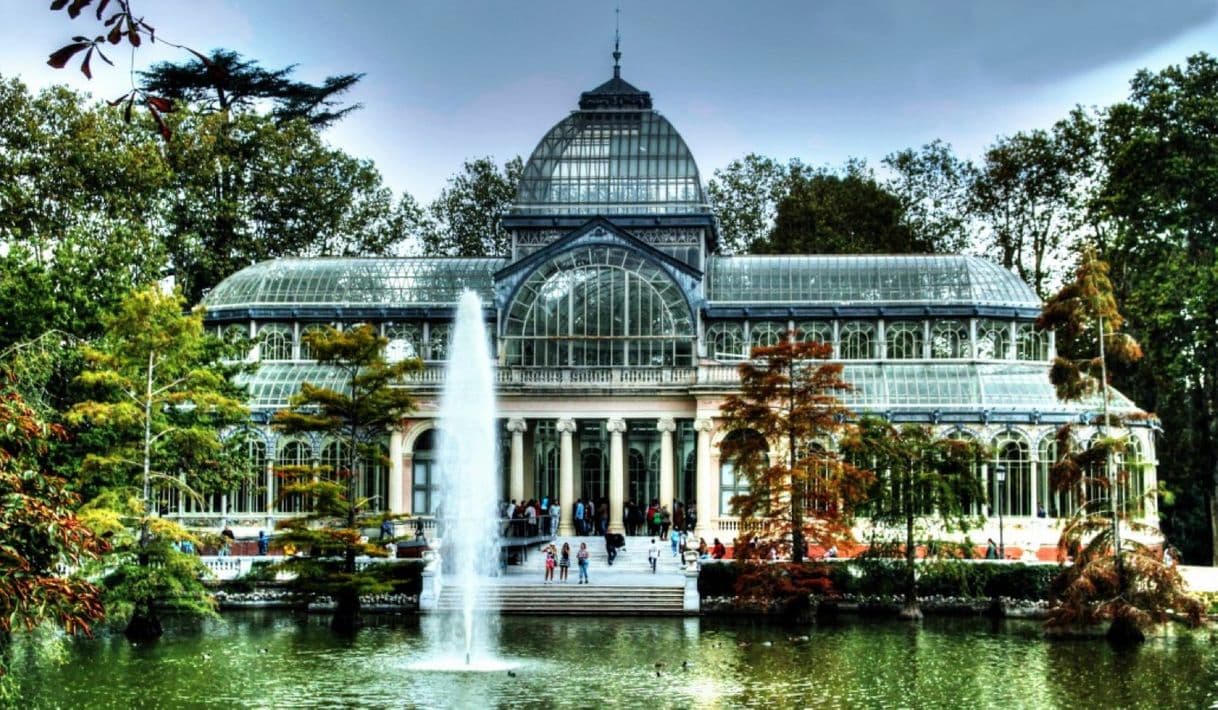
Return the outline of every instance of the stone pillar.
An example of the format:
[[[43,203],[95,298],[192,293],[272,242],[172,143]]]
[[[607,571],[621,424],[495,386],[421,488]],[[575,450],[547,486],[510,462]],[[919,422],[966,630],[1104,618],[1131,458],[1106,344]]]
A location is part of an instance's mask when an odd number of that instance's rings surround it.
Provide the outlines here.
[[[717,526],[714,522],[718,519],[717,500],[718,490],[715,474],[711,469],[711,435],[713,428],[713,421],[708,418],[699,418],[694,421],[694,427],[697,432],[696,459],[696,478],[697,521],[695,535],[707,539],[708,543],[712,542]]]
[[[574,485],[573,448],[572,434],[576,431],[576,422],[570,418],[562,418],[557,421],[556,428],[560,433],[560,478],[559,493],[560,503],[563,507],[563,512],[560,518],[559,536],[573,536],[574,532],[572,507],[575,501]]]
[[[606,427],[610,434],[609,510],[609,532],[620,533],[624,532],[623,519],[624,493],[623,435],[627,427],[626,422],[620,418],[612,418],[607,421]]]
[[[274,527],[274,521],[273,514],[275,510],[276,495],[274,465],[274,457],[269,455],[265,469],[266,509],[265,525],[269,535],[273,533]]]
[[[674,419],[669,416],[658,419],[656,427],[661,433],[661,448],[659,494],[661,503],[669,506],[673,513],[674,485],[673,434],[676,428]]]
[[[524,499],[524,447],[523,436],[527,429],[527,421],[521,418],[512,418],[507,421],[507,429],[511,434],[510,471],[508,499],[520,501]]]
[[[404,477],[402,452],[404,435],[400,426],[391,426],[390,431],[389,454],[390,461],[388,487],[388,498],[386,509],[393,514],[399,514],[404,512],[403,499],[403,489]]]

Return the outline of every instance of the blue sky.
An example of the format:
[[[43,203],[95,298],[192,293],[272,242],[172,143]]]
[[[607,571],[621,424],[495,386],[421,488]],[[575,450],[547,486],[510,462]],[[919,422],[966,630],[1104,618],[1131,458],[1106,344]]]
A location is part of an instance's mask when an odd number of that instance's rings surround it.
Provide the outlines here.
[[[977,156],[996,136],[1051,124],[1076,104],[1105,105],[1124,98],[1129,79],[1139,67],[1158,69],[1200,51],[1218,53],[1218,0],[940,0],[855,0],[827,1],[621,0],[623,77],[647,91],[690,144],[706,180],[715,169],[750,151],[817,164],[837,164],[856,156],[874,164],[891,152],[942,137],[966,155]],[[536,0],[512,2],[482,0],[348,1],[311,0],[132,0],[162,37],[202,50],[229,47],[270,67],[298,64],[297,77],[314,81],[338,72],[367,73],[350,98],[365,107],[327,132],[327,139],[353,154],[373,160],[391,186],[429,201],[466,157],[528,155],[546,130],[575,107],[579,94],[610,77],[615,1]],[[2,0],[7,9],[0,33],[0,75],[19,75],[34,88],[58,81],[107,99],[122,93],[130,82],[125,55],[114,68],[95,65],[95,79],[89,82],[77,71],[46,68],[45,57],[75,34],[95,31],[90,21],[50,12],[46,1]],[[185,56],[165,45],[137,51],[136,68]]]

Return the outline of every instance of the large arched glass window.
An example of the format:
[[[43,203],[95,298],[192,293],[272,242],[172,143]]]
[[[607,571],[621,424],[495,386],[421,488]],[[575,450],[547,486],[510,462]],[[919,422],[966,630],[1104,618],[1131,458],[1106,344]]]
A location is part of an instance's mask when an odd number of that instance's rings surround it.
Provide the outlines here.
[[[942,320],[933,322],[931,329],[931,357],[938,359],[960,359],[969,358],[972,351],[967,323],[954,320]]]
[[[750,324],[750,354],[752,348],[773,346],[778,344],[787,337],[787,327],[785,323],[769,321],[759,321]]]
[[[265,477],[267,458],[267,446],[261,437],[252,432],[247,432],[234,443],[235,449],[241,463],[242,477],[238,485],[229,492],[228,510],[233,513],[260,513],[266,511]]]
[[[840,352],[841,359],[875,359],[875,344],[876,336],[874,323],[859,321],[852,321],[844,324],[840,332],[841,345]]]
[[[990,467],[987,486],[992,508],[991,514],[997,516],[1000,509],[1003,515],[1032,516],[1031,485],[1031,458],[1028,444],[1023,438],[1015,434],[1003,434],[994,443],[995,458]],[[1004,474],[1004,480],[1000,482],[998,474],[1000,466]]]
[[[886,359],[919,359],[923,357],[923,323],[903,321],[888,324],[885,329],[886,343]]]
[[[1077,504],[1077,494],[1072,490],[1060,490],[1054,486],[1052,469],[1057,460],[1059,452],[1059,445],[1055,438],[1050,435],[1041,440],[1038,450],[1037,469],[1038,495],[1041,505],[1045,506],[1046,516],[1055,518],[1064,517],[1070,517],[1075,511]]]
[[[732,498],[738,495],[746,495],[750,489],[748,477],[742,472],[738,470],[733,460],[726,457],[722,457],[720,463],[719,493],[720,491],[719,510],[720,515],[735,515],[736,511],[731,502]],[[756,437],[760,438],[760,434],[750,430],[735,430],[728,435],[728,439],[748,437]]]
[[[386,356],[390,361],[397,362],[402,360],[421,357],[423,352],[423,344],[422,329],[420,325],[409,323],[388,323],[384,329],[384,335],[388,341],[386,349]]]
[[[387,447],[380,445],[375,452],[369,451],[361,462],[359,468],[359,484],[357,488],[359,495],[367,500],[366,511],[383,511],[388,509],[388,465],[389,459]]]
[[[324,332],[329,326],[319,323],[312,323],[301,327],[300,360],[314,360],[315,358],[309,345],[306,336],[316,333]]]
[[[1038,330],[1034,323],[1021,323],[1017,325],[1016,340],[1016,355],[1018,360],[1035,361],[1048,361],[1048,342],[1047,333]]]
[[[1009,323],[1001,321],[983,319],[977,321],[977,357],[981,359],[1009,359],[1011,340]]]
[[[833,346],[833,328],[832,323],[823,321],[805,321],[797,324],[796,328],[797,332],[797,338],[803,342],[819,342]]]
[[[724,360],[730,360],[741,359],[745,357],[743,331],[741,324],[728,322],[716,322],[709,326],[706,332],[706,341],[708,345],[708,356],[715,359]]]
[[[692,313],[678,285],[657,265],[630,250],[613,246],[586,246],[560,253],[526,278],[507,309],[506,348],[508,364],[532,367],[685,366],[692,365],[694,338]]]
[[[293,360],[293,333],[291,325],[282,323],[268,323],[260,326],[258,332],[260,344],[260,359],[264,361],[276,361]]]
[[[349,467],[350,463],[349,448],[345,442],[329,441],[323,445],[319,462],[320,466],[319,474],[326,480],[338,482],[345,481],[349,474]]]
[[[544,420],[536,423],[534,434],[534,460],[533,491],[536,498],[546,497],[555,498],[559,494],[560,437],[554,420]],[[564,504],[572,501],[563,501]]]

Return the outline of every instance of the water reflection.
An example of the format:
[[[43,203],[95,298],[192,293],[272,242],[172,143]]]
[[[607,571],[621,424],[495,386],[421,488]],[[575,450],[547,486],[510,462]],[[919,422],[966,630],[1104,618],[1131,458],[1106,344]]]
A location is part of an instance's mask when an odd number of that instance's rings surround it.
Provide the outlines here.
[[[806,628],[705,619],[659,619],[507,617],[501,620],[503,668],[477,674],[419,670],[428,652],[429,618],[391,617],[349,640],[331,635],[323,618],[253,613],[227,616],[202,631],[177,631],[155,645],[133,646],[120,637],[73,644],[63,665],[29,660],[18,668],[29,707],[231,706],[256,707],[490,707],[507,705],[692,707],[1134,707],[1208,707],[1218,701],[1218,654],[1204,633],[1153,639],[1136,651],[1116,651],[1101,641],[1045,642],[1035,624],[1010,622],[996,626],[979,619],[928,619],[920,625],[857,619]]]

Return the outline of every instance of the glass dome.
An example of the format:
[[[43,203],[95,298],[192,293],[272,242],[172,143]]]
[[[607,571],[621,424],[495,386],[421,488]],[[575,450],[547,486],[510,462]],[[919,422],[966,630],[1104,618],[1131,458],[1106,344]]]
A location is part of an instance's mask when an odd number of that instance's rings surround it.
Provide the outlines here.
[[[969,305],[1040,308],[1042,304],[1030,287],[1011,271],[978,256],[936,255],[868,256],[713,256],[708,263],[707,294],[711,303],[760,303],[814,305],[887,304]]]
[[[544,136],[525,165],[511,215],[628,215],[709,213],[709,208],[694,158],[684,140],[665,118],[650,109],[650,97],[617,78],[583,95],[580,109],[561,121]]]
[[[474,290],[487,303],[493,302],[493,274],[507,263],[503,258],[288,258],[262,262],[246,268],[222,281],[203,298],[202,305],[210,311],[255,306],[362,306],[455,305],[464,289]]]

